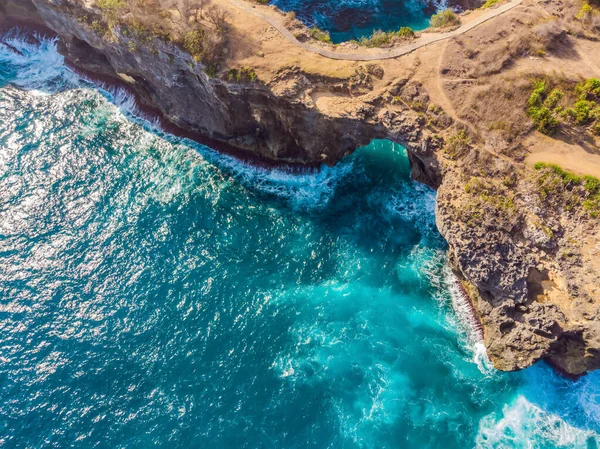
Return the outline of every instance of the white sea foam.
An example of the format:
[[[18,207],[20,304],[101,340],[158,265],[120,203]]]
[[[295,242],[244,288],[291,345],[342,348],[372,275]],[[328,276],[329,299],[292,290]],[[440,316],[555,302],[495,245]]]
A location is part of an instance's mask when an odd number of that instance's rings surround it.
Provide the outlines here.
[[[600,374],[594,373],[583,378],[578,381],[578,389],[577,400],[584,412],[587,421],[597,427],[600,427]]]
[[[57,46],[57,39],[50,39],[37,37],[37,43],[32,43],[17,31],[12,31],[0,37],[0,41],[9,45],[0,44],[0,62],[11,65],[17,70],[12,82],[17,86],[41,93],[50,93],[76,83],[77,77],[65,65],[63,56],[58,53]]]
[[[213,152],[206,154],[207,158],[218,166],[228,169],[235,179],[246,188],[265,194],[272,195],[288,201],[295,210],[322,210],[328,205],[341,181],[353,171],[353,165],[351,161],[331,167],[322,167],[319,171],[303,173],[291,173],[281,169],[266,169],[249,165],[241,162],[232,157]]]
[[[476,448],[512,449],[547,448],[551,442],[553,448],[586,448],[589,440],[597,438],[597,434],[593,431],[577,428],[555,414],[550,413],[533,404],[523,396],[519,396],[513,404],[505,406],[500,416],[494,413],[483,418],[480,422],[476,443]]]

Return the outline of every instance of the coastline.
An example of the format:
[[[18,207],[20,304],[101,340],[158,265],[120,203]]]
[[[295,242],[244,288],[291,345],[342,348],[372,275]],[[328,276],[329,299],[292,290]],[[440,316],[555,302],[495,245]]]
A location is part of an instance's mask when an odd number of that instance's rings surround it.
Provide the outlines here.
[[[137,108],[141,114],[142,118],[150,120],[157,120],[162,130],[167,133],[182,138],[187,138],[197,143],[208,147],[213,150],[236,159],[254,167],[268,169],[275,169],[290,173],[300,174],[318,172],[324,164],[291,162],[269,159],[258,154],[243,150],[216,139],[207,136],[201,133],[182,128],[168,120],[161,111],[154,107],[145,103],[140,95],[125,82],[121,79],[96,73],[76,66],[68,56],[63,54],[65,62],[69,69],[82,78],[99,88],[117,89],[125,91],[134,98]],[[5,20],[0,20],[0,37],[15,31],[20,32],[33,43],[38,42],[37,35],[51,39],[60,39],[59,35],[48,27],[30,20],[10,18],[10,23]]]

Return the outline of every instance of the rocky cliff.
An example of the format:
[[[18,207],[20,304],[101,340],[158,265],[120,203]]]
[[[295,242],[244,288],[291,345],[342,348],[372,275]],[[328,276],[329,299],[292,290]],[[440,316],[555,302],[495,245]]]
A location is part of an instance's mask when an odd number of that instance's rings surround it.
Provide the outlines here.
[[[581,207],[567,208],[557,195],[551,203],[539,188],[541,176],[554,176],[546,169],[535,172],[522,161],[523,139],[532,132],[528,117],[510,117],[509,111],[522,110],[527,101],[513,85],[500,93],[494,83],[503,70],[535,52],[548,51],[564,36],[561,30],[539,32],[530,24],[546,20],[544,11],[534,11],[527,6],[497,24],[489,23],[464,40],[456,39],[446,49],[432,48],[399,59],[369,63],[332,61],[294,48],[269,26],[261,27],[235,9],[229,10],[232,35],[243,36],[244,46],[234,45],[215,71],[172,36],[142,33],[134,22],[107,20],[106,13],[94,0],[0,0],[0,11],[11,20],[24,19],[47,26],[61,37],[61,49],[72,66],[128,86],[145,106],[151,108],[183,132],[261,160],[306,165],[332,164],[373,138],[388,138],[408,147],[414,177],[438,189],[437,225],[449,244],[450,259],[481,320],[489,356],[499,370],[521,369],[545,358],[565,373],[577,376],[600,366],[600,278],[594,244],[600,241],[600,227]],[[183,17],[179,10],[165,10],[161,17],[176,17],[186,23],[196,22],[199,12],[194,10]],[[563,186],[565,193],[587,195],[572,186]],[[238,75],[244,70],[251,74],[247,80]],[[452,77],[444,89],[444,76]],[[508,126],[511,138],[503,138]]]
[[[182,129],[224,144],[249,156],[285,163],[315,165],[323,163],[333,164],[359,146],[364,145],[374,138],[387,136],[389,131],[378,123],[366,123],[363,116],[332,117],[323,114],[304,100],[311,92],[332,86],[341,91],[348,89],[348,80],[323,77],[312,77],[292,68],[285,68],[267,85],[258,82],[246,83],[232,83],[217,77],[208,77],[206,67],[178,45],[160,38],[153,38],[150,46],[146,39],[143,43],[124,26],[114,26],[109,39],[91,26],[102,21],[102,11],[92,2],[81,3],[75,0],[31,0],[20,1],[4,0],[4,8],[10,15],[42,22],[61,37],[61,47],[70,64],[89,73],[111,78],[117,82],[126,83],[143,105],[157,111],[172,124]],[[421,140],[415,136],[414,127],[408,126],[406,135],[397,135],[399,140],[420,145]]]

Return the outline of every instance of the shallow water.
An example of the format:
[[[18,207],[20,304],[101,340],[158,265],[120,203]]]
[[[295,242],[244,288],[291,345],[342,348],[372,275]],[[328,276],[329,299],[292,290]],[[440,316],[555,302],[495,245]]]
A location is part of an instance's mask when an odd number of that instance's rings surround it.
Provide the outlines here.
[[[298,19],[309,26],[316,26],[329,32],[333,42],[338,43],[370,36],[375,30],[396,31],[401,27],[410,27],[416,30],[421,30],[429,26],[429,18],[432,12],[432,7],[420,0],[344,0],[333,2],[329,0],[272,0],[272,3],[284,11],[294,11]],[[439,0],[433,7],[442,7],[444,0]]]
[[[434,192],[409,180],[409,165],[403,148],[379,141],[318,174],[294,175],[251,168],[202,146],[161,133],[149,123],[135,118],[135,104],[122,93],[99,90],[67,70],[52,41],[33,47],[16,38],[11,43],[26,54],[21,57],[0,46],[0,446],[8,448],[75,447],[356,448],[596,448],[600,429],[600,377],[594,373],[574,383],[557,376],[544,363],[519,373],[499,373],[490,366],[481,345],[471,333],[445,259],[445,244],[435,227]]]

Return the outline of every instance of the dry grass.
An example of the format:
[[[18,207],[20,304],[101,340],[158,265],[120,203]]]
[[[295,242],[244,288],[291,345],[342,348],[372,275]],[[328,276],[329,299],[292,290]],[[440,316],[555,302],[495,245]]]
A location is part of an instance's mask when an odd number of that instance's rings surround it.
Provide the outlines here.
[[[152,46],[153,39],[161,39],[178,44],[192,55],[197,62],[203,62],[212,72],[220,63],[228,46],[228,14],[224,9],[208,0],[97,0],[96,5],[102,12],[102,22],[95,20],[91,23],[95,30],[109,32],[117,25],[127,37],[132,39],[130,50],[135,51],[147,46]]]

